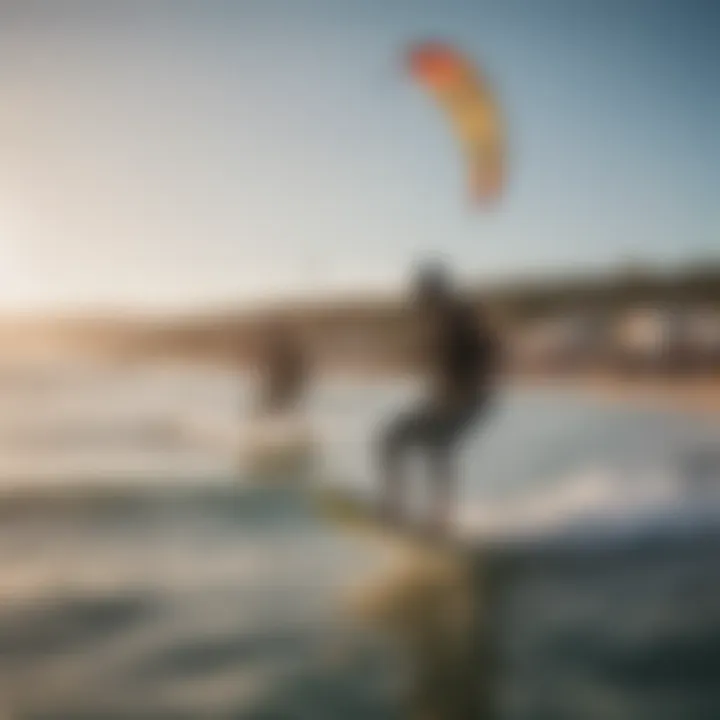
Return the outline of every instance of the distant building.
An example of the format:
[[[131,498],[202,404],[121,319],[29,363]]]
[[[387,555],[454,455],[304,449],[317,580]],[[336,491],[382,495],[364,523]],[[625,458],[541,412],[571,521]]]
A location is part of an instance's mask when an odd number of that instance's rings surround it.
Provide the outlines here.
[[[704,308],[697,308],[688,313],[686,320],[686,343],[688,351],[692,357],[692,367],[697,370],[711,370],[720,369],[720,311]]]
[[[621,317],[616,325],[614,343],[617,359],[622,367],[629,370],[647,369],[659,367],[666,353],[666,349],[669,344],[670,326],[665,316],[656,309],[641,308],[629,311]]]
[[[644,308],[631,311],[622,317],[616,328],[616,355],[624,368],[632,370],[662,371],[682,371],[687,372],[717,367],[720,362],[720,313],[698,308]]]
[[[516,337],[514,345],[516,366],[529,369],[548,371],[569,371],[595,368],[603,362],[608,345],[608,321],[604,316],[590,312],[575,312],[543,319],[527,327]]]

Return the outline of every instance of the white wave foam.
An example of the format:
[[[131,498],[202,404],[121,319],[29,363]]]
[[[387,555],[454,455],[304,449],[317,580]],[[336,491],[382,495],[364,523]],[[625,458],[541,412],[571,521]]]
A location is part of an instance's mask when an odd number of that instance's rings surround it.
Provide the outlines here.
[[[694,482],[694,478],[660,468],[649,468],[644,471],[601,468],[592,468],[582,472],[571,474],[542,493],[501,501],[474,502],[460,510],[459,521],[460,531],[464,534],[480,538],[512,538],[541,536],[564,530],[605,527],[625,521],[632,522],[647,516],[679,515],[699,508],[720,510],[720,477],[713,483],[701,486]]]

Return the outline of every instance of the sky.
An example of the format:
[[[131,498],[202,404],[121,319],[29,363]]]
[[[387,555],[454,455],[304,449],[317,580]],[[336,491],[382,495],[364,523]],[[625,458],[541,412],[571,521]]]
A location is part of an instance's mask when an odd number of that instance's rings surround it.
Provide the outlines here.
[[[720,64],[720,3],[707,0],[108,0],[0,0],[0,308],[53,310],[78,307],[173,308],[253,302],[273,297],[400,287],[415,260],[442,253],[464,279],[501,278],[538,273],[604,269],[632,259],[668,265],[720,255],[720,165],[718,68]],[[450,41],[476,60],[493,83],[509,127],[508,186],[500,204],[490,213],[469,208],[462,160],[446,119],[404,71],[403,54],[410,43],[426,39]]]

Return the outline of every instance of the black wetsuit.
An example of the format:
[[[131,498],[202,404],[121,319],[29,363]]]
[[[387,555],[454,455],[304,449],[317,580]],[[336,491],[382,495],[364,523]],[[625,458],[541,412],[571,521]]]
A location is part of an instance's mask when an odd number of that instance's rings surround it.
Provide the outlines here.
[[[497,343],[485,319],[470,306],[460,302],[453,302],[440,313],[431,332],[429,346],[423,350],[425,363],[429,365],[432,387],[430,397],[393,420],[381,438],[381,456],[390,512],[394,512],[401,479],[398,464],[406,450],[416,448],[426,453],[429,460],[436,492],[444,498],[453,488],[451,463],[454,449],[466,430],[485,410],[490,400],[498,357]]]

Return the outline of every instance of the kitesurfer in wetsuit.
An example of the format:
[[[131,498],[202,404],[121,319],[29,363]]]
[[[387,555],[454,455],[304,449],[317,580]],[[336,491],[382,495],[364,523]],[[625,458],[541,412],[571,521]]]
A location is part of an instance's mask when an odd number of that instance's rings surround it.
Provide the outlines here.
[[[429,383],[427,395],[418,405],[394,419],[381,437],[380,447],[385,513],[389,519],[398,519],[402,497],[402,464],[408,451],[416,448],[426,455],[433,496],[433,513],[435,526],[440,527],[447,525],[456,483],[453,470],[453,462],[458,444],[470,426],[486,412],[492,393],[497,357],[496,340],[483,313],[458,297],[442,267],[433,265],[421,269],[415,284],[415,304],[424,339],[418,360],[427,372]]]

